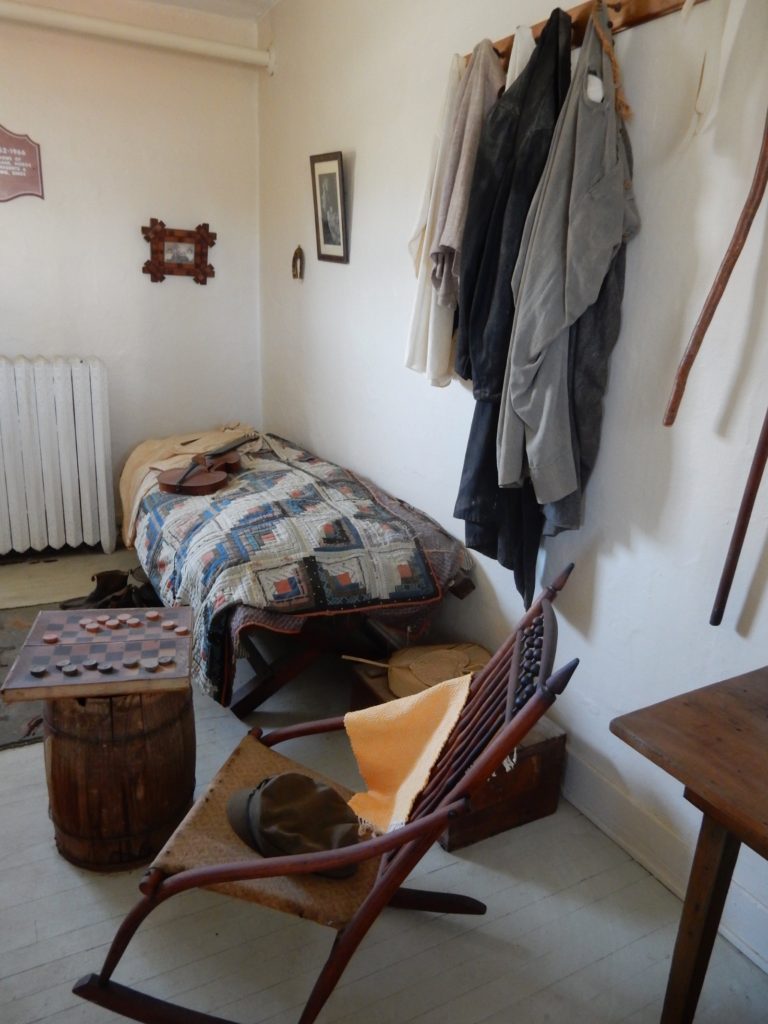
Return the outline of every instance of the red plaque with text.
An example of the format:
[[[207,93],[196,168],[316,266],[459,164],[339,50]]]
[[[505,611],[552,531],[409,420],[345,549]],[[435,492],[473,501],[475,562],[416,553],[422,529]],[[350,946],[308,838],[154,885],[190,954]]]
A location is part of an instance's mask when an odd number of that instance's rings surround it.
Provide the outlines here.
[[[0,125],[0,203],[20,196],[29,195],[44,198],[43,190],[40,151],[39,145],[31,140],[29,136],[11,132]]]

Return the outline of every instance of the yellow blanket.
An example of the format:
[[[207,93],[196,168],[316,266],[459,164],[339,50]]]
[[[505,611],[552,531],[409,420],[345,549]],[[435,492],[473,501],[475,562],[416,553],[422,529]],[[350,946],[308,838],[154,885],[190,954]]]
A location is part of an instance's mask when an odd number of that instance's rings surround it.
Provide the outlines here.
[[[430,772],[462,710],[466,701],[472,676],[466,675],[436,685],[419,693],[345,715],[344,724],[367,791],[355,795],[348,801],[361,821],[383,833],[401,826],[408,820],[414,801],[427,782]]]

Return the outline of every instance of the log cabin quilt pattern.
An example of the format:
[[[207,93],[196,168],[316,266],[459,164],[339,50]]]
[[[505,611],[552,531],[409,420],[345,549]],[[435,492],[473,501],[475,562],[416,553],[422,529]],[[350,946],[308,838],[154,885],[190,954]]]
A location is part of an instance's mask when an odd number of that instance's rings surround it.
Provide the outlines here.
[[[217,697],[223,668],[221,616],[241,606],[255,610],[257,624],[285,631],[286,620],[295,621],[297,631],[307,616],[358,612],[394,611],[441,601],[445,585],[460,571],[472,565],[465,547],[427,516],[348,471],[274,435],[262,435],[241,452],[241,468],[224,488],[208,496],[181,495],[153,489],[143,497],[136,529],[136,551],[145,572],[165,605],[191,605],[194,611],[193,650],[193,679],[207,692]]]

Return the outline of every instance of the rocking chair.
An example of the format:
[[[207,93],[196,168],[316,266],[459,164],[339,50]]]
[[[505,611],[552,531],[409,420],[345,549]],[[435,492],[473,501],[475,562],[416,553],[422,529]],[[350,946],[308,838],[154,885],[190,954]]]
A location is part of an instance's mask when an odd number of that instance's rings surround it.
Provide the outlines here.
[[[537,599],[504,644],[472,680],[466,702],[403,826],[336,850],[264,858],[241,842],[229,826],[225,809],[230,793],[282,772],[297,771],[332,785],[348,800],[350,791],[272,750],[278,742],[344,728],[343,716],[276,730],[264,736],[258,728],[247,734],[152,864],[139,887],[143,895],[119,928],[100,973],[83,977],[72,990],[78,995],[117,1013],[148,1024],[230,1024],[222,1018],[175,1005],[114,982],[110,979],[136,929],[153,909],[170,897],[201,886],[304,917],[337,930],[336,939],[300,1017],[299,1024],[314,1022],[364,936],[385,907],[463,914],[485,914],[486,905],[470,897],[403,887],[407,877],[453,818],[469,812],[472,794],[496,771],[503,771],[518,744],[566,686],[578,663],[576,659],[551,675],[557,627],[550,604],[569,576],[571,565]],[[358,870],[348,879],[319,877],[316,873],[356,864]]]

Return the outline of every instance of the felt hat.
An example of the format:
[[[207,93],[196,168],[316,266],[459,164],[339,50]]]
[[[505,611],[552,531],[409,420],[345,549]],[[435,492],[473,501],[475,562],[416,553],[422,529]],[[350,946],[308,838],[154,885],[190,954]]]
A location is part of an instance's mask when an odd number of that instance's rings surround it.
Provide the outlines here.
[[[236,834],[264,857],[289,855],[331,850],[355,844],[359,841],[359,824],[357,816],[336,790],[303,774],[289,772],[266,778],[255,788],[237,790],[229,799],[227,806],[228,819]],[[317,873],[330,877],[349,877],[356,869],[356,864]]]

